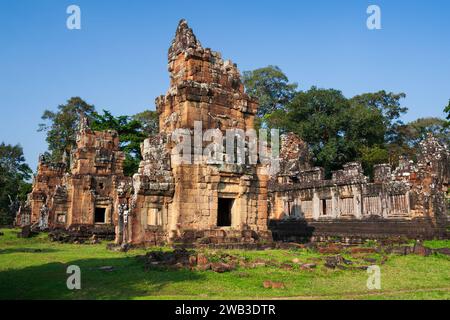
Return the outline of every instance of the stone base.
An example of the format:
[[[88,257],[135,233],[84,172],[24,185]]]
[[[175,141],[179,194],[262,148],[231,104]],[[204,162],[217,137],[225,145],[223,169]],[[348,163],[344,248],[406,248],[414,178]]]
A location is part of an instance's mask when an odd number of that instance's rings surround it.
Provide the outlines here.
[[[69,242],[71,243],[76,242],[83,243],[88,241],[97,240],[105,240],[109,241],[114,240],[115,236],[115,229],[113,225],[103,225],[99,226],[85,225],[73,225],[66,229],[54,229],[49,232],[49,237],[52,241],[65,242]]]
[[[436,224],[430,219],[414,219],[409,221],[401,220],[376,219],[376,220],[323,221],[289,220],[284,221],[280,220],[271,220],[269,226],[272,233],[274,241],[297,242],[303,243],[310,242],[335,241],[347,244],[359,244],[367,240],[371,240],[390,241],[394,239],[419,239],[423,240],[434,239],[448,239],[449,235],[444,224]]]

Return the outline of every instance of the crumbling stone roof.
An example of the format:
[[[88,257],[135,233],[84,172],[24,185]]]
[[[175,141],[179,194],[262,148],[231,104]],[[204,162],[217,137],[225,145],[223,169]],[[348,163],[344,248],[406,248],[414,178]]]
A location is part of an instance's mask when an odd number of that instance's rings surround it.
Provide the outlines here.
[[[188,25],[186,20],[182,19],[179,23],[176,32],[175,36],[169,49],[168,55],[169,57],[169,61],[176,58],[179,54],[185,51],[189,48],[196,49],[203,49],[201,43],[197,39],[193,31]]]

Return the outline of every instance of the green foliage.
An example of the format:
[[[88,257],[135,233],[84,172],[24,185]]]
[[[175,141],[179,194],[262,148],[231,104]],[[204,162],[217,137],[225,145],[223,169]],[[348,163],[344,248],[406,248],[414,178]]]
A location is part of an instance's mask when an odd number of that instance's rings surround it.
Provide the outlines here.
[[[151,136],[155,135],[159,133],[159,116],[157,112],[149,110],[146,110],[133,116],[131,117],[135,120],[140,122],[142,127],[142,131],[147,135],[145,136]]]
[[[428,118],[420,118],[399,127],[396,141],[390,144],[389,146],[391,154],[395,154],[398,158],[399,155],[404,155],[411,159],[415,160],[418,145],[430,133],[444,145],[450,146],[450,127],[446,127],[446,121],[439,118],[430,117]]]
[[[0,145],[0,225],[7,225],[11,224],[15,216],[15,208],[10,208],[11,201],[16,202],[25,201],[27,193],[31,190],[31,185],[28,181],[31,177],[32,171],[25,162],[25,160],[22,147],[18,145],[13,146],[2,143]]]
[[[403,93],[396,94],[391,92],[389,93],[383,90],[373,93],[367,93],[355,96],[351,99],[351,103],[362,105],[370,109],[375,109],[380,111],[383,115],[384,124],[386,128],[385,138],[387,143],[396,139],[398,127],[403,124],[400,117],[408,111],[408,108],[401,106],[400,100],[407,96]]]
[[[110,111],[103,110],[103,114],[99,114],[95,112],[92,115],[92,120],[90,126],[93,130],[101,131],[106,130],[114,130],[118,132],[120,143],[120,149],[125,152],[124,171],[125,175],[130,176],[137,172],[141,158],[142,160],[140,147],[141,143],[149,136],[157,133],[158,127],[157,123],[158,117],[156,112],[148,110],[134,116],[113,116]]]
[[[450,127],[450,99],[448,105],[444,108],[444,112],[448,115],[446,117],[447,123],[446,121],[445,127],[448,128]]]
[[[359,149],[360,153],[360,157],[359,159],[361,162],[364,170],[366,174],[373,178],[373,169],[374,165],[378,164],[387,163],[389,162],[389,151],[379,145],[375,145],[371,147],[363,146]]]
[[[284,131],[291,131],[297,134],[309,144],[315,165],[324,167],[328,176],[332,170],[340,169],[344,163],[356,160],[361,160],[366,171],[370,175],[371,165],[387,161],[388,157],[385,147],[385,141],[391,122],[388,117],[394,121],[404,108],[400,107],[396,108],[399,103],[393,101],[395,97],[401,97],[402,95],[389,94],[383,99],[382,92],[374,94],[365,94],[348,100],[340,91],[333,89],[319,89],[313,86],[309,91],[298,92],[287,106],[285,111],[277,111],[267,116],[269,126],[280,128]]]
[[[243,82],[247,92],[251,97],[258,98],[260,106],[258,111],[258,115],[260,122],[264,122],[264,117],[267,115],[272,113],[277,110],[283,110],[285,106],[289,103],[295,94],[297,84],[290,84],[286,75],[276,66],[269,66],[251,71],[245,71],[243,74]]]
[[[59,105],[56,112],[45,110],[41,118],[46,122],[39,124],[38,131],[42,131],[46,132],[49,153],[53,162],[61,162],[65,154],[69,155],[71,151],[76,145],[76,134],[81,117],[84,116],[90,119],[95,111],[95,107],[87,103],[79,97],[73,97],[68,100],[66,104]]]

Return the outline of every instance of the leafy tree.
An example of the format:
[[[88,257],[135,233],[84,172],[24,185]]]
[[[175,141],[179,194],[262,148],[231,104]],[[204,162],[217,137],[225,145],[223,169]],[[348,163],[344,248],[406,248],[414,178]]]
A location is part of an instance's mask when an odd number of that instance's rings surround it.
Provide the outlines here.
[[[315,165],[324,167],[328,176],[332,170],[340,169],[344,163],[357,160],[361,161],[367,174],[371,174],[373,165],[378,163],[387,162],[389,158],[385,143],[390,129],[404,109],[394,101],[402,95],[377,93],[361,95],[348,100],[340,91],[333,89],[319,89],[313,86],[310,90],[298,93],[286,107],[284,111],[278,110],[267,116],[267,120],[270,127],[278,127],[286,131],[293,131],[309,144]]]
[[[149,110],[146,110],[133,116],[131,117],[135,120],[140,122],[142,126],[142,129],[146,136],[151,136],[155,135],[159,133],[159,116],[157,112]]]
[[[446,128],[450,127],[450,99],[449,102],[447,106],[445,107],[444,112],[447,113],[446,119],[447,121],[445,125]]]
[[[408,111],[408,108],[401,105],[401,100],[407,96],[403,93],[388,93],[383,90],[373,93],[367,93],[355,96],[349,101],[353,104],[358,104],[366,106],[368,108],[380,110],[383,114],[386,131],[385,141],[389,143],[396,140],[398,133],[398,128],[404,124],[399,118]]]
[[[140,147],[141,143],[149,136],[156,133],[157,113],[149,110],[134,116],[113,116],[110,111],[103,110],[103,114],[93,113],[90,127],[94,130],[102,131],[103,130],[114,130],[118,132],[120,143],[120,149],[124,152],[126,157],[124,163],[124,173],[129,176],[130,176],[137,172],[141,158],[142,160]]]
[[[291,131],[299,135],[304,141],[308,143],[314,158],[316,165],[325,167],[328,173],[333,169],[337,169],[341,165],[355,156],[355,152],[349,149],[350,145],[345,141],[345,130],[347,126],[350,105],[347,100],[340,91],[332,89],[319,89],[313,86],[310,90],[303,92],[298,92],[291,102],[286,107],[285,111],[278,110],[267,117],[268,121],[270,127],[279,126],[285,131]]]
[[[278,110],[283,110],[294,96],[297,88],[297,84],[291,84],[285,74],[276,66],[269,66],[251,71],[245,71],[243,74],[243,82],[247,93],[252,97],[259,99],[259,108],[257,116],[263,123],[266,116]]]
[[[69,155],[71,151],[76,145],[76,134],[81,117],[85,116],[90,119],[95,111],[95,107],[87,103],[79,97],[72,97],[64,104],[58,106],[58,110],[55,112],[49,110],[45,110],[41,118],[46,122],[39,124],[39,131],[44,131],[47,135],[46,140],[48,144],[48,149],[51,156],[51,160],[57,162],[62,160],[65,153]]]
[[[391,153],[395,153],[397,157],[400,155],[404,155],[411,159],[415,159],[417,148],[420,142],[426,138],[427,134],[431,133],[436,138],[444,145],[450,146],[450,128],[446,126],[446,121],[443,119],[432,117],[420,118],[414,121],[408,123],[398,128],[398,137],[395,142],[390,144],[389,146]]]
[[[9,207],[12,201],[26,201],[26,196],[31,190],[31,185],[28,181],[31,177],[32,172],[28,165],[25,162],[25,160],[22,147],[18,145],[13,146],[2,143],[0,145],[0,225],[8,225],[12,223],[15,216],[15,212],[12,212]]]
[[[370,146],[364,146],[359,149],[360,155],[358,159],[362,164],[365,173],[371,177],[373,177],[373,171],[374,165],[384,163],[388,163],[389,159],[389,153],[387,149],[382,146],[378,145]]]

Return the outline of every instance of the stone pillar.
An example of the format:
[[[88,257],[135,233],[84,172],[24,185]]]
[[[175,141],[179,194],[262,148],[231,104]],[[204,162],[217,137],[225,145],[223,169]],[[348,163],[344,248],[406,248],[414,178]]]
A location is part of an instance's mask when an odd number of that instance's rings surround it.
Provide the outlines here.
[[[354,195],[354,214],[356,219],[361,219],[362,217],[362,188],[360,185],[356,185],[352,187],[352,191]]]
[[[314,189],[313,194],[312,204],[313,216],[313,220],[318,220],[320,216],[320,199],[316,190],[317,189]]]
[[[336,189],[335,188],[331,188],[332,204],[332,218],[335,219],[339,218],[339,196]]]

